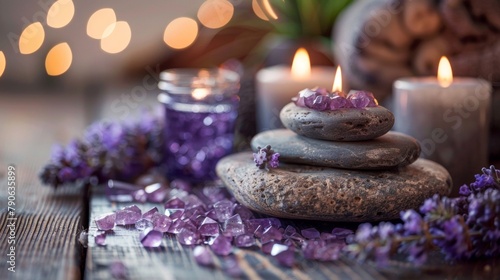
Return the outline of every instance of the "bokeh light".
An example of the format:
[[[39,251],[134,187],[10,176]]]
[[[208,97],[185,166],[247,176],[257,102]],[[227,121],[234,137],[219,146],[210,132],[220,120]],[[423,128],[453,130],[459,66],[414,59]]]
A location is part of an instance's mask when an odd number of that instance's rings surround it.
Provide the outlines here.
[[[186,17],[182,17],[175,19],[168,24],[164,32],[164,42],[172,48],[177,49],[182,49],[187,47],[191,45],[195,40],[198,34],[198,25],[196,21],[190,18]]]
[[[1,50],[0,52],[0,77],[2,76],[5,70],[6,66],[6,59],[4,54]]]
[[[234,7],[229,1],[225,0],[206,0],[200,7],[198,11],[197,16],[202,25],[206,27],[214,29],[221,28],[229,22],[233,16],[234,12]]]
[[[274,11],[270,3],[269,4],[269,0],[262,0],[263,7],[267,14],[273,19],[278,19],[278,17]]]
[[[48,53],[46,57],[45,64],[46,70],[48,75],[53,76],[57,76],[63,74],[70,68],[72,61],[73,57],[72,56],[72,52],[68,44],[69,43],[60,43],[52,48]]]
[[[124,21],[119,21],[112,24],[105,29],[103,36],[104,36],[101,40],[100,46],[103,51],[113,54],[122,52],[129,44],[131,40],[131,30],[128,22]]]
[[[43,27],[40,22],[36,22],[27,26],[22,32],[20,36],[19,43],[19,49],[22,54],[30,54],[36,52],[41,46],[45,38],[45,32]]]
[[[69,24],[73,17],[75,12],[74,2],[70,0],[59,0],[54,2],[50,8],[47,13],[47,25],[53,28],[61,28]]]
[[[87,35],[95,39],[101,39],[105,37],[105,35],[110,35],[113,30],[107,28],[111,26],[115,28],[114,22],[115,24],[117,19],[115,13],[113,9],[109,8],[103,8],[93,13],[89,19],[87,23]],[[105,34],[105,30],[109,32],[109,34]]]
[[[255,14],[260,18],[264,20],[268,21],[269,19],[264,12],[260,6],[257,0],[252,0],[252,8]]]

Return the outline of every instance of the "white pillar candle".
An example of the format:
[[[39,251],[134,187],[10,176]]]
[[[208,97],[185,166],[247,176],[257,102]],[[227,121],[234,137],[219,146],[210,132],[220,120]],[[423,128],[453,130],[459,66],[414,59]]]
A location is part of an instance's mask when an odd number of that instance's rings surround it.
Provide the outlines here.
[[[457,194],[460,186],[474,181],[474,174],[479,173],[481,168],[488,165],[488,139],[491,90],[491,84],[485,80],[472,78],[455,78],[446,85],[435,77],[425,77],[419,78],[413,77],[396,80],[394,84],[394,107],[395,123],[394,130],[411,135],[420,142],[422,149],[421,157],[435,161],[443,165],[451,174],[454,186],[453,194]],[[451,66],[449,70],[451,77]]]
[[[294,62],[292,68],[280,65],[262,69],[256,74],[257,107],[256,111],[257,117],[257,130],[260,132],[277,128],[282,128],[283,126],[279,118],[279,114],[282,108],[287,104],[291,102],[291,98],[297,95],[298,92],[306,88],[321,87],[330,89],[332,85],[335,68],[329,67],[310,66],[309,58],[304,50],[306,57],[300,55],[300,48],[294,58]]]

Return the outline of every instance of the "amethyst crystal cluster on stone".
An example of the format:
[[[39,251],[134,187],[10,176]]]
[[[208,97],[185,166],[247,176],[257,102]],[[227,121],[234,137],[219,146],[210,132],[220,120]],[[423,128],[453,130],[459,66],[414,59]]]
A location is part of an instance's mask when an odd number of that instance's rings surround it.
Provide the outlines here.
[[[451,188],[451,179],[447,171],[441,166],[433,162],[418,158],[421,150],[418,142],[410,136],[390,131],[394,123],[394,115],[388,110],[378,104],[370,93],[360,91],[352,92],[345,98],[338,94],[332,94],[323,89],[303,90],[296,101],[285,106],[280,113],[280,118],[287,129],[280,129],[262,132],[254,137],[251,144],[253,149],[270,145],[275,153],[279,153],[280,166],[269,172],[256,172],[251,153],[247,152],[231,155],[218,162],[217,173],[239,202],[255,211],[282,218],[355,222],[388,220],[399,218],[399,213],[405,209],[418,207],[424,200],[435,194],[447,195]],[[318,234],[313,230],[305,230],[300,233],[304,236],[314,237]],[[259,153],[254,154],[254,160],[258,165],[265,157]],[[343,104],[341,108],[336,108],[339,103]]]
[[[312,89],[305,89],[299,92],[298,96],[292,99],[297,106],[308,108],[320,111],[331,110],[335,110],[349,108],[359,108],[374,107],[378,106],[378,102],[370,91],[351,91],[346,98],[342,92],[334,92],[332,93],[323,88],[314,88]]]
[[[157,247],[161,246],[166,235],[175,236],[179,243],[186,246],[193,246],[193,256],[198,264],[206,266],[215,266],[215,256],[221,256],[223,263],[222,268],[230,275],[237,275],[241,272],[236,262],[232,262],[231,258],[236,248],[259,248],[266,254],[273,256],[278,263],[287,266],[293,266],[298,256],[302,255],[306,258],[325,261],[337,259],[341,250],[346,246],[345,239],[354,232],[346,229],[335,228],[330,232],[321,232],[313,228],[299,229],[290,225],[283,225],[278,218],[256,218],[253,212],[246,207],[238,203],[226,189],[219,186],[209,185],[195,191],[197,192],[186,191],[191,189],[185,182],[177,180],[170,183],[170,187],[165,187],[165,195],[162,208],[154,207],[144,212],[136,205],[130,205],[108,214],[96,218],[95,222],[99,230],[95,238],[95,243],[99,245],[105,245],[106,233],[118,226],[135,225],[127,229],[137,231],[138,239],[144,247]],[[109,239],[114,238],[110,234]]]

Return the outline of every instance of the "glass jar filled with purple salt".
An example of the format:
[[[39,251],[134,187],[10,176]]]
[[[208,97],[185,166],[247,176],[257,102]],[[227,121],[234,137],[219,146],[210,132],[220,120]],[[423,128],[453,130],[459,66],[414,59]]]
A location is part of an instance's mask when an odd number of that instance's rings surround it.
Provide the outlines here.
[[[165,166],[168,179],[184,179],[193,182],[198,182],[216,179],[215,168],[217,162],[223,157],[231,153],[233,145],[234,128],[239,100],[240,77],[237,73],[223,69],[169,69],[161,73],[158,87],[162,91],[157,98],[165,106],[165,145],[166,153]]]

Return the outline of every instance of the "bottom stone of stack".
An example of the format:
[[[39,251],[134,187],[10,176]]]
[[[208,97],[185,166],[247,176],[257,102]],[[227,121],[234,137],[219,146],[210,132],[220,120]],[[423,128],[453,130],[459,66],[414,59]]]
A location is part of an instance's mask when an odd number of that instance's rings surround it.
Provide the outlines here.
[[[251,151],[228,156],[219,161],[216,168],[217,174],[239,202],[257,212],[282,218],[316,220],[344,222],[364,222],[397,219],[401,211],[408,209],[418,209],[425,199],[431,197],[435,194],[446,195],[450,193],[452,185],[451,177],[444,167],[434,162],[420,158],[412,164],[402,168],[385,171],[361,171],[337,169],[325,167],[291,164],[280,164],[279,168],[269,170],[259,169],[255,166]]]

